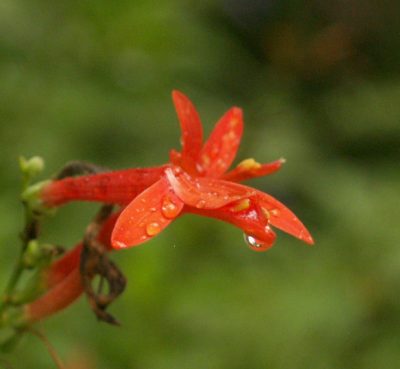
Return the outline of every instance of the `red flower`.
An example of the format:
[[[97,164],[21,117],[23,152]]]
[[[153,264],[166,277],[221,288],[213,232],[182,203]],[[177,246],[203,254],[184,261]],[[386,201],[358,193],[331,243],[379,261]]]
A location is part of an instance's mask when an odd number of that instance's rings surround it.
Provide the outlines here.
[[[274,226],[310,244],[314,243],[312,237],[304,226],[292,212],[271,196],[249,187],[232,182],[269,174],[279,169],[283,160],[262,165],[249,158],[232,171],[226,173],[234,158],[238,149],[243,129],[242,110],[235,107],[231,109],[220,119],[210,137],[203,146],[202,141],[202,126],[198,115],[194,107],[187,97],[180,92],[174,91],[173,98],[182,129],[182,149],[180,153],[171,151],[171,166],[165,169],[160,179],[132,200],[122,212],[115,225],[111,241],[114,248],[125,248],[143,243],[159,233],[181,214],[185,212],[194,213],[223,220],[235,225],[244,231],[250,246],[256,250],[265,250],[272,246],[276,236],[270,226]]]
[[[127,205],[117,221],[112,236],[112,246],[117,249],[138,245],[150,239],[160,232],[178,216],[185,213],[193,213],[226,221],[242,229],[251,248],[260,251],[271,248],[276,236],[270,225],[278,228],[310,244],[314,243],[312,237],[304,226],[294,214],[280,202],[269,195],[255,189],[236,183],[248,179],[270,174],[278,170],[284,161],[282,159],[268,164],[259,164],[253,159],[244,160],[236,168],[227,172],[235,157],[240,143],[243,129],[242,110],[235,107],[230,109],[219,121],[207,141],[203,145],[203,131],[199,116],[193,105],[187,97],[175,90],[172,95],[182,131],[182,152],[171,151],[169,164],[152,168],[122,170],[53,181],[43,187],[40,198],[46,206],[57,206],[72,200],[97,201]]]
[[[59,259],[53,262],[43,273],[41,282],[44,293],[35,300],[25,305],[23,309],[22,321],[26,323],[32,323],[46,318],[69,306],[83,293],[84,289],[81,272],[79,266],[84,242],[80,242]],[[105,222],[102,226],[97,238],[99,242],[111,250],[110,239],[112,231],[119,213],[113,213]]]

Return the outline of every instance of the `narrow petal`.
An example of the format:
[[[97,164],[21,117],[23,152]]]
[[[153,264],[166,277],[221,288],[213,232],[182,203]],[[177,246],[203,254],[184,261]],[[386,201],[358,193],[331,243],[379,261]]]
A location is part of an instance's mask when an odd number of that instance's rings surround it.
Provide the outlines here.
[[[52,207],[61,205],[71,201],[95,201],[108,203],[127,204],[136,196],[159,179],[163,174],[168,165],[149,168],[139,168],[113,171],[76,177],[69,177],[64,179],[51,181],[43,189],[40,195],[42,200],[46,206]]]
[[[258,163],[253,159],[247,159],[238,164],[236,168],[223,175],[222,179],[237,182],[241,182],[253,178],[265,176],[274,173],[280,169],[283,163],[285,163],[285,159],[280,159],[270,163],[262,164]]]
[[[198,161],[198,169],[202,175],[210,177],[220,177],[231,165],[235,157],[241,140],[243,129],[242,109],[233,106],[219,121],[204,146],[200,154]]]
[[[229,223],[241,229],[245,234],[246,241],[253,250],[258,251],[264,251],[270,248],[274,243],[276,236],[269,226],[267,217],[259,206],[256,197],[242,199],[217,209],[200,209],[192,207],[185,207],[185,211],[221,220]]]
[[[198,157],[202,146],[203,136],[203,131],[201,122],[198,114],[195,108],[187,96],[176,90],[172,92],[172,96],[175,107],[181,127],[182,136],[181,134],[182,151],[181,164],[183,168],[190,171],[189,168],[193,169],[194,163],[196,163]]]
[[[182,201],[174,194],[166,178],[162,178],[140,194],[123,210],[115,225],[111,238],[112,246],[116,249],[131,247],[146,242],[159,233],[171,223],[180,213],[184,205]]]
[[[168,168],[165,173],[170,184],[175,193],[185,204],[198,208],[214,209],[219,208],[232,202],[254,195],[256,190],[236,183],[211,178],[199,177],[192,177],[185,172]]]
[[[267,214],[270,224],[279,229],[309,244],[313,244],[314,242],[312,236],[306,228],[293,212],[280,202],[270,195],[269,195],[258,190],[257,195],[259,203],[263,210]]]

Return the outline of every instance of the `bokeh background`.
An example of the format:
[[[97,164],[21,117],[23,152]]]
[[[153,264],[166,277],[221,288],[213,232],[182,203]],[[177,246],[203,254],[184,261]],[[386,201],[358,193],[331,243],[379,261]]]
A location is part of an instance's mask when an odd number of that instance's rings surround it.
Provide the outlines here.
[[[82,159],[113,168],[156,165],[167,161],[169,148],[179,148],[179,128],[169,94],[174,87],[188,94],[197,106],[207,133],[222,113],[235,104],[245,111],[245,132],[238,159],[252,157],[265,162],[284,156],[288,162],[279,174],[251,181],[253,185],[275,196],[295,211],[314,235],[317,244],[311,248],[282,233],[275,247],[263,255],[247,249],[240,231],[224,223],[192,216],[183,216],[152,242],[112,256],[130,280],[126,292],[110,309],[122,322],[120,329],[97,322],[84,299],[40,326],[71,368],[100,369],[261,369],[400,368],[400,201],[400,36],[400,3],[396,0],[370,1],[223,0],[219,1],[150,0],[124,1],[88,0],[80,1],[4,0],[0,1],[0,288],[4,283],[18,252],[22,210],[18,200],[20,184],[17,159],[20,154],[44,156],[47,166],[43,179],[51,175],[70,159]],[[71,246],[79,239],[97,207],[92,204],[69,204],[44,224],[42,238],[46,241]],[[41,343],[33,336],[25,338],[14,353],[4,356],[15,368],[55,368]]]

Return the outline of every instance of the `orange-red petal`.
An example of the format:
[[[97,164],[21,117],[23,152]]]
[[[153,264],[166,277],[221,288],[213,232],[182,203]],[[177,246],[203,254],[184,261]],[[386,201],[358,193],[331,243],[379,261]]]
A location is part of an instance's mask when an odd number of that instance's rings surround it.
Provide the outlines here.
[[[165,172],[168,180],[174,192],[185,204],[198,208],[212,209],[219,208],[232,202],[254,195],[256,190],[243,185],[232,182],[225,181],[217,179],[202,177],[192,177],[185,172],[176,169],[168,168]]]
[[[217,209],[200,209],[192,207],[185,207],[185,211],[192,213],[217,219],[227,222],[241,229],[245,234],[245,235],[254,239],[253,247],[249,246],[256,251],[264,251],[272,246],[276,237],[275,233],[271,230],[268,223],[268,219],[258,204],[256,197],[239,200]]]
[[[222,179],[237,182],[239,182],[258,177],[269,175],[274,173],[280,169],[282,165],[286,161],[283,159],[279,159],[271,163],[261,164],[257,162],[253,159],[246,159],[237,165],[236,168],[223,175]]]
[[[40,196],[45,205],[50,207],[54,206],[58,206],[71,201],[96,201],[108,203],[127,204],[136,196],[158,180],[163,174],[165,170],[169,165],[163,165],[157,167],[128,169],[66,178],[49,182],[42,190]]]
[[[122,212],[116,223],[111,237],[111,241],[113,248],[118,249],[135,246],[142,243],[146,242],[159,233],[173,221],[180,213],[184,205],[182,201],[174,194],[166,178],[162,178],[144,191],[133,200]]]
[[[241,140],[243,129],[243,118],[242,109],[235,107],[233,107],[219,120],[207,141],[205,143],[198,159],[198,164],[197,169],[202,175],[210,177],[220,177],[231,165],[235,157]]]
[[[270,195],[257,190],[257,196],[259,204],[267,215],[269,220],[270,224],[279,229],[309,244],[313,244],[314,240],[308,230],[292,211],[287,208],[287,207]]]
[[[194,170],[194,165],[198,158],[202,146],[203,136],[203,130],[200,118],[194,106],[188,98],[181,92],[174,90],[172,93],[172,97],[181,127],[181,139],[182,147],[181,166],[185,169],[191,172]]]

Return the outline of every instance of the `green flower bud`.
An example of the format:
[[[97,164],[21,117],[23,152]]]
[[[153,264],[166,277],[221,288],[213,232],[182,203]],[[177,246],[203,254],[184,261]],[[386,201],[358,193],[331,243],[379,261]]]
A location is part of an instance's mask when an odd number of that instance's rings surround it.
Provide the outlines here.
[[[41,157],[37,156],[35,156],[29,159],[25,159],[25,158],[21,156],[19,160],[20,168],[23,173],[31,178],[39,174],[43,171],[44,167],[44,161]]]

